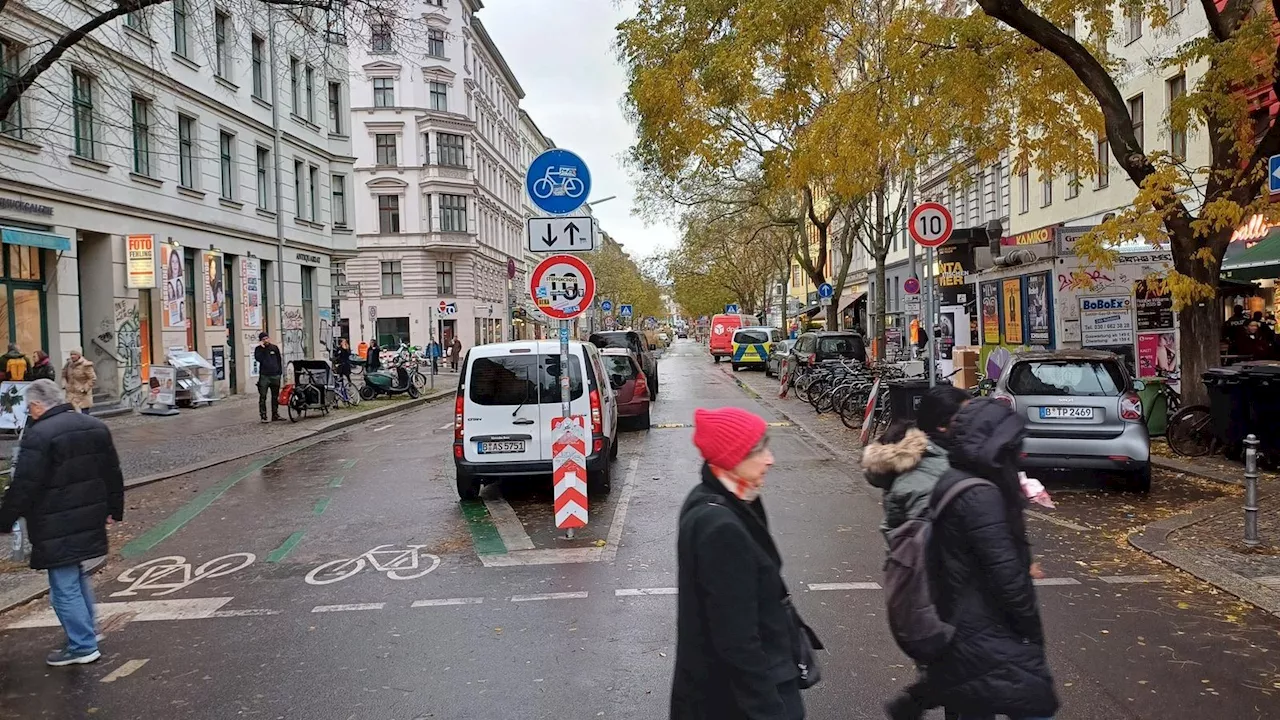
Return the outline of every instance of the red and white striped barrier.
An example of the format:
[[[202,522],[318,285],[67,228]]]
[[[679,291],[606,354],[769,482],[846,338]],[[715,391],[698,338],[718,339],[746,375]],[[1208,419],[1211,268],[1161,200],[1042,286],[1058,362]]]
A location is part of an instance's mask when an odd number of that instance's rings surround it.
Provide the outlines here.
[[[560,529],[582,528],[588,523],[588,493],[586,459],[587,435],[585,416],[573,416],[569,418],[556,418],[552,420],[553,442],[552,446],[553,460],[554,504],[556,527]]]

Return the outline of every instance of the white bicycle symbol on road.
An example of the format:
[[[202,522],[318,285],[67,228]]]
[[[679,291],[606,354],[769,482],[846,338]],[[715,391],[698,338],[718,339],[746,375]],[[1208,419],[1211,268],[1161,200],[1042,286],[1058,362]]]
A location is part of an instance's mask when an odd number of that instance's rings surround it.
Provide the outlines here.
[[[378,546],[355,558],[334,560],[320,565],[307,574],[305,579],[308,584],[321,585],[339,582],[360,573],[368,566],[372,566],[375,571],[384,572],[388,578],[396,580],[408,580],[423,577],[436,569],[440,563],[440,558],[434,555],[420,552],[424,545],[409,545],[402,548],[390,544]]]
[[[579,198],[585,190],[585,186],[582,180],[577,177],[577,168],[570,166],[549,166],[545,172],[543,177],[535,180],[532,186],[532,192],[538,199],[546,199],[553,196],[567,196],[571,198]]]
[[[118,576],[117,581],[131,584],[128,588],[112,593],[111,597],[132,596],[141,591],[150,591],[153,596],[162,596],[176,592],[202,579],[228,575],[247,567],[257,559],[253,553],[233,553],[209,561],[195,568],[182,556],[167,556],[147,561],[126,570]]]

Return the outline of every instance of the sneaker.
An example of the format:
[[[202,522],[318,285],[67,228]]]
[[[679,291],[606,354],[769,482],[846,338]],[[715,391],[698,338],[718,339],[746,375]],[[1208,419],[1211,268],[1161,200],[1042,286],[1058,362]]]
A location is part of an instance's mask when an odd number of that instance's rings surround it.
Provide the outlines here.
[[[49,655],[46,660],[47,665],[57,667],[79,664],[88,664],[97,661],[101,656],[100,652],[96,649],[89,652],[80,654],[74,653],[68,649],[63,649],[54,652]]]
[[[273,423],[274,422],[278,422],[285,421],[287,419],[277,415],[272,418]]]

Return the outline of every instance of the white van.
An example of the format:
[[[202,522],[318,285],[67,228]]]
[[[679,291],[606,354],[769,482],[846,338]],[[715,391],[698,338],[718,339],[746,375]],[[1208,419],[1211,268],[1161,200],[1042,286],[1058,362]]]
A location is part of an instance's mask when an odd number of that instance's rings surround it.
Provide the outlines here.
[[[509,477],[550,475],[552,471],[552,421],[561,416],[560,366],[559,341],[543,340],[489,344],[471,347],[464,360],[455,402],[454,437],[453,450],[459,496],[464,500],[476,498],[482,484]],[[591,441],[587,457],[588,483],[590,492],[608,492],[611,485],[611,461],[617,457],[617,404],[596,346],[587,343],[570,342],[571,413],[590,418]]]

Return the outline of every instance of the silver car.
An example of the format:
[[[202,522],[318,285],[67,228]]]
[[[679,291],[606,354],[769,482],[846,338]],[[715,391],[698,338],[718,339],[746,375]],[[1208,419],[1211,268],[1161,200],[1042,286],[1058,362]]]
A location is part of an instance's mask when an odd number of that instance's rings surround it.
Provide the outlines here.
[[[796,341],[788,339],[775,342],[767,359],[764,370],[766,377],[776,377],[780,375],[784,358],[789,354]]]
[[[1027,468],[1090,469],[1125,473],[1133,489],[1146,492],[1151,486],[1150,442],[1141,401],[1136,392],[1142,385],[1131,380],[1121,358],[1109,352],[1082,350],[1028,352],[1015,355],[1002,373],[992,397],[1004,402],[1026,417],[1028,434],[1023,444],[1022,465]]]

